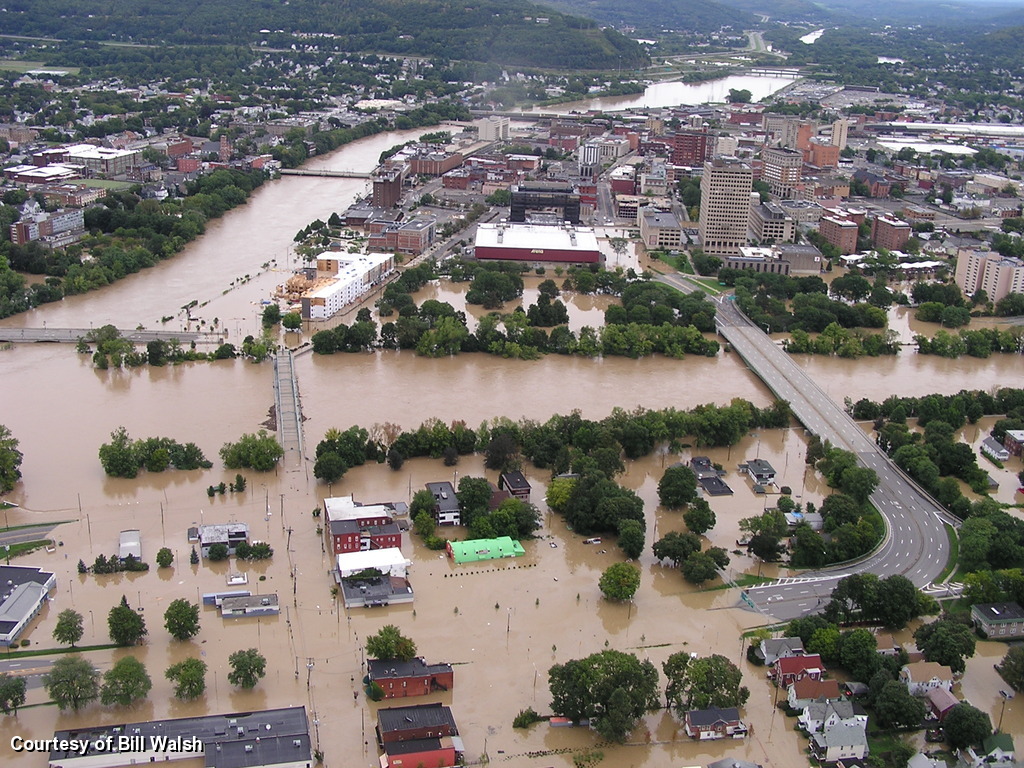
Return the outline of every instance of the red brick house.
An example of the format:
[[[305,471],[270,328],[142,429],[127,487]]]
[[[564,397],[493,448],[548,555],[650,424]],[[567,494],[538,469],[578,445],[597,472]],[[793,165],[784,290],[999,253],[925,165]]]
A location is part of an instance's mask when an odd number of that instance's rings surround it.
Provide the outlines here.
[[[447,691],[452,689],[454,685],[452,665],[445,663],[429,665],[420,657],[408,661],[371,659],[367,662],[369,680],[378,684],[384,692],[385,699],[425,695],[437,691]]]
[[[327,520],[326,533],[333,555],[387,548],[400,548],[402,536],[401,531],[392,516],[397,512],[396,505],[384,504],[360,505],[350,496],[324,499]]]
[[[458,751],[451,737],[422,739],[384,744],[384,748],[387,768],[446,768],[457,765]]]
[[[450,707],[438,703],[379,709],[378,714],[378,723],[376,729],[378,742],[382,747],[391,743],[458,736],[458,731]]]
[[[810,655],[782,658],[777,661],[770,675],[777,686],[786,687],[800,680],[807,678],[815,680],[820,680],[826,670],[819,654],[810,654]]]

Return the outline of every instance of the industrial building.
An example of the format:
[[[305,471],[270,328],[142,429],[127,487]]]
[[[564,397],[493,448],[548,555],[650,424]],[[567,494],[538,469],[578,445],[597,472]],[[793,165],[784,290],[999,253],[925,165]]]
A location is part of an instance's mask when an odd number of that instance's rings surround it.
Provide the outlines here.
[[[505,260],[537,262],[581,263],[588,264],[600,262],[600,252],[594,229],[566,225],[554,226],[526,224],[484,223],[477,226],[475,245],[476,258],[483,260]]]
[[[578,190],[569,184],[557,182],[528,182],[511,187],[510,221],[520,223],[527,222],[527,211],[548,212],[557,211],[557,221],[566,221],[578,225],[580,221],[580,196]]]
[[[0,582],[2,589],[0,596],[0,646],[10,646],[15,643],[30,621],[39,613],[50,592],[56,585],[55,574],[34,567],[5,565],[0,567]]]
[[[325,253],[317,256],[317,280],[312,288],[301,296],[301,314],[304,319],[316,320],[329,318],[349,304],[357,300],[395,269],[394,255],[388,254],[373,254],[357,255]]]
[[[55,731],[49,756],[49,768],[114,768],[175,760],[204,761],[206,768],[311,768],[313,763],[308,721],[304,705],[272,710],[114,724]]]

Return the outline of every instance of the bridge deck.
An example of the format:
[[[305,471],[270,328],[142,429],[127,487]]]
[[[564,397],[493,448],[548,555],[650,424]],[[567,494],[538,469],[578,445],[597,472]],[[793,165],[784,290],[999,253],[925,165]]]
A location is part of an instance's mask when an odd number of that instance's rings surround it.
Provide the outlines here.
[[[276,416],[278,439],[284,450],[283,464],[284,468],[295,468],[301,466],[303,454],[303,436],[297,384],[292,353],[288,350],[280,350],[274,358],[275,381],[274,387]]]

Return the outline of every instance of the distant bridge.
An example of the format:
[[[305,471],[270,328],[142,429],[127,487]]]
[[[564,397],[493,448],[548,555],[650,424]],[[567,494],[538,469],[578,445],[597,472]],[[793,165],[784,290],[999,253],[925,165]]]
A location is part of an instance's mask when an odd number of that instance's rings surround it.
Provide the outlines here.
[[[802,72],[797,68],[771,67],[755,67],[744,73],[746,75],[762,77],[774,77],[781,76],[800,77]]]
[[[90,334],[95,332],[96,328],[10,328],[0,327],[0,341],[23,343],[48,342],[53,343],[77,343],[80,338],[88,338]],[[133,343],[143,344],[156,340],[172,341],[176,340],[182,343],[211,344],[223,344],[223,338],[217,334],[160,330],[119,330],[120,337]]]
[[[323,177],[353,178],[362,179],[371,179],[371,173],[348,171],[305,169],[280,169],[281,175]]]

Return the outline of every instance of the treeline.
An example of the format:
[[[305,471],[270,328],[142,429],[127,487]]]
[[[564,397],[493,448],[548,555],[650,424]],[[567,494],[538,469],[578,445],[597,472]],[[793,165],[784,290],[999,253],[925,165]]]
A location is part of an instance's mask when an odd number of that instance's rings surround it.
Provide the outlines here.
[[[789,405],[779,400],[763,410],[742,399],[735,399],[727,406],[704,404],[687,411],[670,408],[658,410],[639,409],[630,412],[618,408],[599,422],[583,418],[579,412],[554,416],[542,423],[525,419],[514,421],[504,418],[483,422],[476,430],[457,420],[450,425],[432,418],[413,430],[402,430],[394,424],[376,424],[365,430],[352,427],[331,440],[343,439],[345,450],[325,448],[323,453],[334,451],[351,467],[360,459],[392,462],[393,453],[402,460],[417,457],[442,458],[450,448],[458,456],[480,451],[489,452],[493,466],[512,466],[521,458],[556,475],[569,471],[575,459],[583,455],[593,458],[598,448],[599,468],[613,475],[624,470],[621,458],[636,459],[651,453],[658,444],[678,445],[683,438],[692,438],[697,447],[734,445],[753,428],[780,428],[790,425]]]
[[[34,242],[21,247],[8,242],[0,243],[0,317],[26,310],[41,303],[61,300],[64,296],[79,294],[102,287],[172,256],[205,231],[205,223],[246,202],[248,195],[266,179],[263,171],[242,171],[231,169],[216,171],[186,185],[186,198],[162,201],[143,200],[132,192],[109,192],[100,204],[85,210],[85,224],[90,233],[86,239],[65,249],[49,250]],[[8,269],[49,276],[44,285],[26,289],[24,280]]]
[[[892,457],[893,461],[952,513],[961,519],[967,519],[978,512],[980,501],[974,504],[961,493],[958,479],[964,481],[978,494],[989,491],[987,474],[977,464],[977,456],[970,446],[954,439],[955,431],[968,422],[974,423],[984,415],[1006,414],[1007,418],[997,422],[992,434],[1000,440],[1006,430],[1024,428],[1024,390],[1003,388],[993,394],[977,391],[963,391],[953,396],[931,395],[920,398],[899,398],[894,396],[881,403],[863,399],[852,405],[852,415],[856,418],[874,420],[878,444]],[[915,415],[924,433],[913,432],[907,426],[906,419]]]
[[[99,458],[107,476],[130,478],[136,477],[140,469],[155,472],[161,472],[170,468],[188,470],[212,467],[212,463],[208,461],[201,450],[193,443],[181,444],[171,438],[161,437],[154,437],[132,441],[125,427],[121,426],[111,433],[111,442],[102,444],[99,450]]]
[[[470,332],[466,315],[446,302],[428,299],[418,308],[411,294],[437,275],[427,263],[408,270],[386,287],[377,305],[383,318],[399,314],[398,320],[383,323],[379,333],[368,312],[359,311],[356,324],[317,332],[310,338],[314,352],[322,355],[342,351],[356,352],[377,347],[385,349],[412,349],[426,357],[441,357],[466,352],[482,352],[514,359],[536,359],[547,353],[593,357],[614,355],[637,358],[659,353],[679,359],[688,354],[714,356],[719,351],[718,341],[705,338],[701,332],[714,329],[714,308],[699,291],[687,296],[625,272],[570,268],[561,289],[583,292],[621,293],[624,305],[606,311],[606,325],[600,329],[585,327],[577,334],[566,326],[568,313],[554,279],[542,281],[537,302],[524,310],[521,306],[506,314],[492,313],[480,319],[474,332]],[[509,262],[481,265],[458,262],[448,268],[453,281],[471,280],[466,302],[495,308],[523,294],[522,265]]]
[[[1024,329],[1015,327],[1007,330],[988,328],[971,330],[961,329],[956,334],[943,330],[938,330],[932,338],[920,335],[914,337],[918,353],[936,355],[948,358],[956,358],[966,355],[979,358],[988,358],[994,353],[1021,353],[1024,349]]]
[[[845,358],[874,357],[884,355],[897,355],[901,349],[897,334],[892,330],[877,334],[866,333],[858,329],[852,331],[841,327],[838,323],[830,323],[817,338],[813,338],[805,331],[799,328],[792,330],[790,339],[784,339],[782,343],[785,350],[792,354],[813,354],[834,355]]]
[[[790,332],[797,329],[809,332],[821,332],[834,322],[843,328],[883,328],[886,324],[886,314],[881,308],[865,303],[850,304],[829,299],[827,284],[818,276],[797,277],[768,273],[752,273],[748,270],[721,269],[718,274],[720,282],[734,286],[737,304],[749,318],[763,328],[767,327],[772,332]]]

